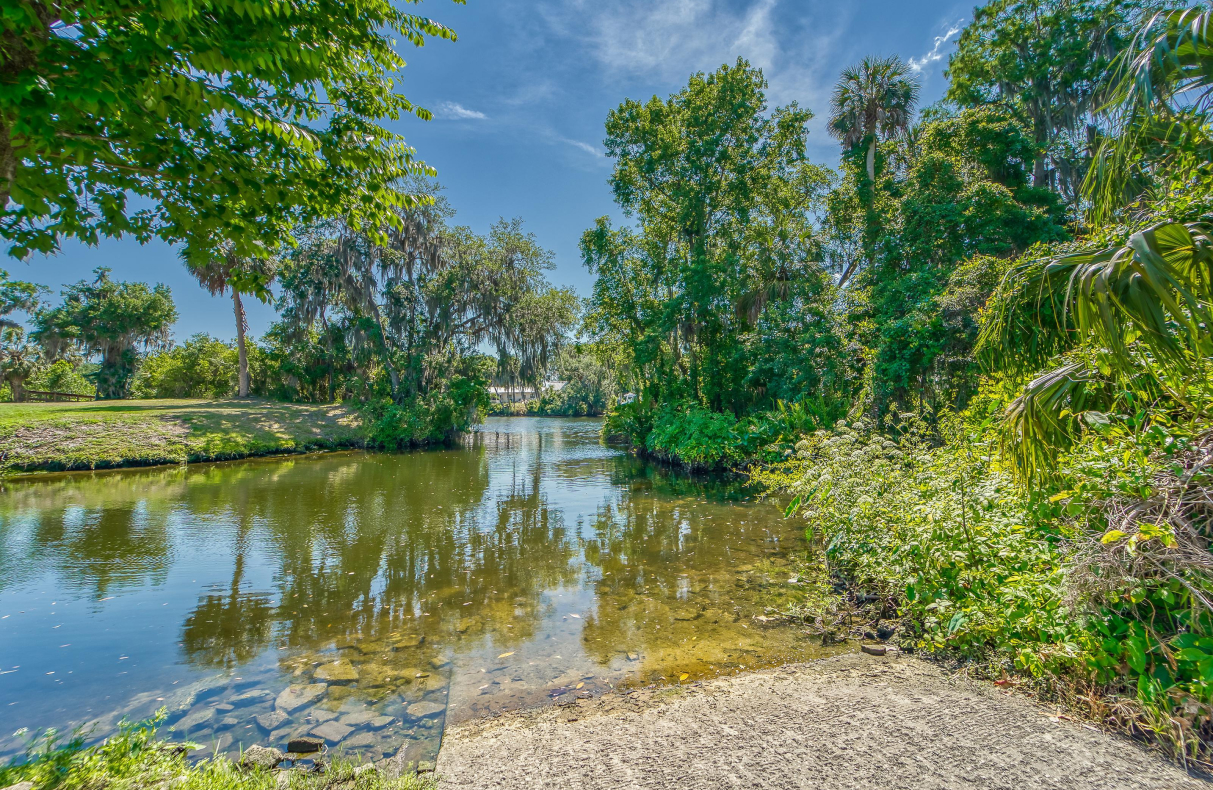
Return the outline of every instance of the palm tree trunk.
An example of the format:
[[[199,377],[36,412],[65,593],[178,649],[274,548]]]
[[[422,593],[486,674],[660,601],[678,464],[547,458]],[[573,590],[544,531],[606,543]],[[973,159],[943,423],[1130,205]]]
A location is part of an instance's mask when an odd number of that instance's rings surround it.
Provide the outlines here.
[[[249,397],[249,380],[248,361],[245,336],[246,318],[239,292],[233,287],[232,292],[237,331],[238,361],[238,398],[245,398]]]
[[[877,141],[876,136],[873,132],[871,139],[866,158],[866,164],[869,181],[874,190],[875,176],[875,158],[877,150]]]

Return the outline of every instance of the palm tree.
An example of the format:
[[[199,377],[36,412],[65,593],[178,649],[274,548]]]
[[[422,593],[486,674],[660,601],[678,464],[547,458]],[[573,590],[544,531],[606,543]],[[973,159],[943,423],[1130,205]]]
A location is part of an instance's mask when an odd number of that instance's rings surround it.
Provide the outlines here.
[[[869,183],[875,182],[875,157],[880,136],[890,138],[908,131],[919,95],[920,83],[911,74],[911,69],[899,58],[895,56],[887,58],[865,58],[859,65],[844,70],[835,88],[828,127],[831,135],[840,140],[845,150],[853,150],[867,142],[866,166]]]
[[[195,248],[188,248],[180,254],[189,271],[210,294],[220,296],[231,290],[237,329],[238,367],[238,397],[245,398],[249,396],[249,377],[246,341],[247,320],[240,293],[252,294],[264,302],[268,302],[272,296],[268,287],[274,276],[274,266],[271,260],[257,260],[238,257],[230,248],[201,252]]]
[[[1026,261],[1012,268],[991,299],[977,350],[985,366],[1023,377],[1051,364],[1052,368],[1034,377],[1010,406],[1004,424],[1005,445],[1026,479],[1048,476],[1058,453],[1078,436],[1079,421],[1098,423],[1126,391],[1145,403],[1162,397],[1182,412],[1208,417],[1208,404],[1194,400],[1190,394],[1213,375],[1213,338],[1207,330],[1213,323],[1213,225],[1202,222],[1183,224],[1166,222],[1133,234],[1124,245]]]

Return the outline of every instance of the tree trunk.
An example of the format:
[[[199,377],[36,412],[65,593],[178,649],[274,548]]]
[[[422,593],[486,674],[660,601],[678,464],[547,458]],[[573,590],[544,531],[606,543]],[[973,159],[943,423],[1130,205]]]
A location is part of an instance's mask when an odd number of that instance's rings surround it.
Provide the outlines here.
[[[17,163],[17,156],[12,144],[12,137],[10,128],[0,119],[0,212],[7,211],[12,189],[15,182]]]
[[[25,389],[24,385],[25,377],[10,377],[8,381],[11,390],[12,402],[19,403],[25,401]]]
[[[873,190],[875,182],[875,158],[877,150],[877,141],[876,136],[873,132],[871,139],[866,158],[866,164],[869,180]]]
[[[248,362],[245,333],[246,323],[245,313],[239,293],[234,287],[232,292],[237,331],[238,361],[238,398],[245,398],[249,397],[249,379]]]

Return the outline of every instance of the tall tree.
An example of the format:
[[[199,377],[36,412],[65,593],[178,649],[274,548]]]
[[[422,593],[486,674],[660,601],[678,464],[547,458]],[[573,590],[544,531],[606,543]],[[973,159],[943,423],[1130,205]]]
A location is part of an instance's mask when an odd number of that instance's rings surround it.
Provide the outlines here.
[[[877,227],[876,196],[877,158],[879,143],[905,134],[909,130],[919,96],[920,84],[900,57],[887,58],[865,58],[859,65],[845,69],[836,85],[831,104],[831,115],[828,125],[830,133],[841,142],[845,153],[865,152],[865,168],[866,180],[857,190],[865,211],[861,246],[868,260],[872,258]],[[861,258],[857,256],[840,268],[839,285],[845,285],[858,269]],[[833,223],[832,231],[840,230],[841,223]]]
[[[0,328],[20,328],[18,324],[8,317],[13,313],[19,311],[33,314],[41,303],[41,295],[47,291],[44,286],[21,281],[11,280],[7,271],[0,269]]]
[[[281,307],[285,332],[300,341],[318,334],[333,348],[345,349],[353,366],[346,383],[364,388],[361,397],[377,397],[376,387],[386,385],[386,394],[397,403],[408,403],[446,385],[461,362],[479,355],[482,345],[493,346],[500,356],[518,357],[522,376],[538,378],[575,320],[576,297],[572,292],[550,286],[543,275],[552,265],[552,257],[518,221],[496,223],[485,237],[464,228],[447,226],[450,209],[442,199],[405,212],[385,245],[350,225],[332,223],[314,228],[283,268]]]
[[[844,70],[835,88],[831,104],[831,114],[828,125],[831,134],[842,142],[843,148],[849,151],[863,146],[866,150],[866,169],[869,182],[875,183],[877,146],[882,136],[887,139],[908,132],[919,96],[920,84],[909,68],[899,57],[866,58],[857,66]]]
[[[395,33],[419,47],[429,35],[454,40],[451,29],[397,7],[391,0],[272,2],[165,0],[161,2],[12,0],[0,17],[0,234],[15,257],[54,250],[63,236],[94,243],[101,237],[131,233],[142,240],[155,235],[170,241],[213,236],[227,239],[242,258],[287,241],[292,227],[313,217],[352,213],[376,225],[392,221],[395,209],[413,202],[392,187],[402,175],[429,170],[413,160],[413,150],[383,124],[409,113],[431,117],[397,92],[397,76],[404,63],[391,38]],[[130,195],[141,197],[137,211],[127,203]]]
[[[587,266],[598,275],[590,313],[596,336],[628,340],[651,395],[697,399],[716,409],[746,410],[759,394],[748,388],[740,334],[750,331],[771,300],[792,298],[817,253],[810,215],[819,205],[830,175],[808,161],[806,125],[813,115],[794,104],[768,112],[763,73],[741,59],[710,74],[694,74],[684,89],[664,100],[626,101],[608,115],[606,149],[616,161],[611,183],[617,204],[637,220],[638,230],[614,229],[605,218],[582,236],[582,251]]]
[[[63,304],[39,312],[35,317],[33,338],[43,346],[51,357],[57,357],[73,348],[86,355],[100,356],[100,367],[94,376],[99,399],[124,398],[128,396],[140,349],[163,347],[169,341],[172,324],[176,321],[177,312],[168,287],[160,284],[151,289],[144,283],[118,282],[111,279],[107,268],[97,268],[94,281],[79,281],[63,291]]]
[[[1097,138],[1099,94],[1113,60],[1125,48],[1144,9],[1160,4],[1149,0],[996,0],[975,9],[973,22],[961,33],[957,51],[951,56],[947,73],[950,82],[947,99],[962,107],[996,106],[1017,113],[1029,126],[1039,150],[1032,169],[1034,184],[1057,190],[1073,202],[1090,160],[1092,142]]]
[[[271,297],[269,286],[275,275],[275,262],[264,258],[239,258],[231,244],[223,247],[208,254],[188,248],[182,252],[182,258],[188,270],[212,296],[222,296],[230,289],[232,297],[236,324],[238,359],[238,398],[248,398],[250,385],[246,342],[247,320],[241,297],[241,293],[252,294],[267,303]]]

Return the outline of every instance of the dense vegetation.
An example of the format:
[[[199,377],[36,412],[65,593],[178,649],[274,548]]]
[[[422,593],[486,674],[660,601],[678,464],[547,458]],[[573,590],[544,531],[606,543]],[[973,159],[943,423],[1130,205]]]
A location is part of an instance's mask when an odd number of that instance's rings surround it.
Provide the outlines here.
[[[615,197],[636,224],[617,231],[604,219],[583,238],[586,265],[598,275],[587,324],[602,357],[614,359],[626,387],[640,396],[609,413],[604,433],[645,453],[692,468],[746,467],[770,494],[788,498],[844,597],[872,604],[873,616],[902,618],[904,646],[941,652],[1023,680],[1112,724],[1155,737],[1189,759],[1213,759],[1213,388],[1213,225],[1213,175],[1209,167],[1210,15],[1120,0],[1001,0],[979,8],[950,62],[948,98],[916,115],[914,74],[895,59],[868,59],[841,75],[828,127],[844,146],[841,173],[834,175],[804,161],[805,110],[765,107],[762,74],[743,62],[698,76],[670,99],[623,103],[606,122]],[[814,614],[828,627],[831,603]]]
[[[107,271],[68,288],[53,308],[36,286],[0,277],[0,373],[12,398],[32,386],[80,390],[86,377],[102,398],[250,395],[357,407],[369,442],[393,448],[443,441],[474,423],[488,406],[488,386],[567,381],[526,406],[534,414],[608,414],[603,433],[649,455],[694,469],[748,468],[770,494],[787,497],[845,595],[903,619],[905,645],[946,653],[1024,678],[1112,723],[1154,736],[1190,759],[1213,760],[1213,331],[1212,16],[1156,0],[997,0],[977,9],[950,61],[946,100],[919,111],[915,73],[897,58],[868,58],[840,75],[827,127],[842,146],[838,173],[808,160],[806,107],[768,107],[764,74],[743,60],[700,74],[669,98],[622,102],[605,121],[611,192],[630,223],[601,219],[582,236],[581,253],[596,282],[587,308],[544,279],[552,257],[514,220],[480,235],[451,223],[452,212],[409,149],[379,123],[416,109],[390,88],[400,61],[382,34],[393,29],[414,43],[451,31],[378,2],[261,12],[246,3],[170,4],[164,14],[107,2],[62,19],[41,2],[21,2],[0,23],[19,60],[0,74],[0,232],[16,254],[53,249],[59,237],[130,233],[180,242],[185,263],[207,291],[233,298],[237,343],[198,336],[174,348],[166,343],[175,311],[167,289],[111,280]],[[276,300],[281,320],[257,343],[245,339],[242,295]],[[272,56],[223,55],[228,30],[252,25]],[[30,336],[7,316],[20,310],[35,316]],[[153,208],[129,213],[126,194],[143,196]],[[300,38],[324,41],[318,55],[295,45]],[[335,109],[320,112],[318,84]],[[581,344],[567,343],[580,317]]]
[[[213,293],[231,292],[236,309],[238,336],[234,345],[200,334],[174,346],[168,339],[176,311],[167,287],[112,281],[108,269],[63,291],[61,305],[48,306],[45,293],[27,283],[0,278],[8,310],[30,312],[34,329],[28,336],[14,321],[0,331],[0,371],[11,399],[20,400],[26,389],[92,393],[91,381],[99,398],[220,398],[249,395],[300,403],[348,403],[360,411],[368,444],[393,449],[444,442],[475,424],[489,407],[488,383],[503,377],[532,387],[546,377],[566,370],[571,385],[566,393],[541,405],[544,413],[600,414],[607,408],[613,382],[592,356],[564,349],[581,307],[574,293],[546,282],[553,258],[517,220],[497,222],[484,236],[449,222],[454,213],[432,182],[414,181],[410,188],[429,199],[399,214],[399,227],[385,226],[382,239],[339,220],[303,227],[291,252],[237,266],[226,258],[185,257],[191,272]],[[273,299],[281,318],[258,343],[244,336],[240,291]],[[277,297],[268,289],[276,280]]]

